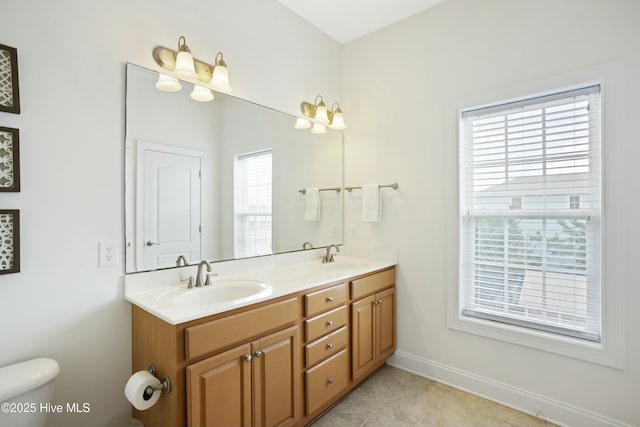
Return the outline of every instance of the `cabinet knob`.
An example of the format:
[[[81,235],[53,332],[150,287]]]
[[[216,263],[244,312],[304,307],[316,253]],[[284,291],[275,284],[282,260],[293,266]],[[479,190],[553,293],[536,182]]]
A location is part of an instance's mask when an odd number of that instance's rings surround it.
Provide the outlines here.
[[[332,343],[328,343],[327,346],[328,349],[332,349],[333,348],[333,344]]]
[[[377,300],[378,305],[379,304],[382,304],[382,300]]]
[[[330,321],[327,321],[327,326],[331,326],[333,325],[333,321],[332,320],[328,320]]]
[[[333,302],[334,300],[335,299],[331,296],[330,296],[326,298],[326,301],[329,302]]]
[[[250,362],[252,358],[253,357],[249,354],[248,354],[244,356],[245,361]]]
[[[330,385],[334,383],[334,382],[333,378],[328,378],[327,381],[328,384]]]
[[[260,358],[263,354],[263,352],[259,350],[255,352],[255,356],[258,358]]]

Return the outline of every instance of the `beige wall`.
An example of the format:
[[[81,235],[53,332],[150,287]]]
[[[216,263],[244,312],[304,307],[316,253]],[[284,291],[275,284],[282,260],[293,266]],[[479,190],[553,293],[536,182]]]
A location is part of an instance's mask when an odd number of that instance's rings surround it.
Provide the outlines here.
[[[130,373],[130,305],[123,300],[122,277],[124,266],[98,269],[98,240],[123,240],[124,106],[125,61],[156,69],[150,53],[156,45],[175,47],[182,33],[196,58],[212,62],[218,50],[223,50],[235,96],[295,114],[302,99],[312,99],[320,92],[328,99],[339,99],[341,82],[339,45],[275,2],[259,0],[173,1],[166,0],[64,1],[0,0],[0,43],[18,48],[22,115],[0,113],[0,125],[20,128],[22,185],[21,194],[1,194],[0,207],[21,209],[22,272],[0,277],[0,365],[38,356],[50,356],[60,361],[61,371],[56,387],[55,403],[90,402],[92,411],[87,414],[64,414],[53,417],[53,426],[103,426],[111,419],[130,415],[130,406],[123,396],[124,385]]]
[[[345,139],[345,185],[358,185],[369,182],[400,183],[400,191],[384,190],[383,222],[365,225],[359,221],[359,196],[346,197],[345,239],[349,244],[399,248],[400,260],[398,275],[398,352],[395,363],[532,412],[540,408],[544,414],[570,425],[605,425],[617,422],[640,426],[640,388],[640,342],[638,328],[640,316],[632,304],[640,299],[640,277],[635,266],[640,254],[635,242],[640,236],[640,205],[635,195],[640,193],[637,163],[640,149],[634,129],[640,109],[640,2],[625,0],[590,1],[582,0],[449,0],[418,15],[347,44],[343,51],[343,78],[344,110],[350,114]],[[553,81],[556,76],[570,74],[616,61],[622,70],[621,111],[605,108],[608,123],[616,123],[615,138],[603,141],[605,153],[605,212],[611,215],[605,227],[605,286],[624,290],[627,303],[607,307],[607,316],[622,314],[625,369],[621,370],[447,328],[447,285],[455,279],[447,265],[455,265],[456,183],[456,121],[451,119],[451,106],[463,99],[499,101],[536,82]]]

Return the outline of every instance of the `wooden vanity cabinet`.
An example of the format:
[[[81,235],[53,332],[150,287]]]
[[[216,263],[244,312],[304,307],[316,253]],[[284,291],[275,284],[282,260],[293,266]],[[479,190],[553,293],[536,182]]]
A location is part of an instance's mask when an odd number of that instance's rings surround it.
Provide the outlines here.
[[[305,365],[306,369],[304,373],[305,383],[305,415],[310,418],[343,393],[349,384],[349,360],[348,355],[349,313],[347,307],[348,295],[346,283],[342,283],[304,295],[306,317],[304,322],[305,328]]]
[[[357,381],[367,375],[371,370],[375,369],[394,353],[396,345],[396,339],[395,326],[396,322],[395,309],[395,270],[389,270],[357,280],[351,281],[351,290],[354,300],[351,305],[352,335],[352,381]]]
[[[187,411],[188,425],[192,427],[225,427],[229,426],[252,427],[293,426],[298,418],[298,374],[299,370],[297,353],[299,348],[298,327],[294,326],[213,356],[187,367]]]
[[[147,425],[157,427],[237,426],[242,427],[304,426],[335,404],[347,393],[382,365],[395,350],[395,267],[357,276],[347,281],[331,283],[234,310],[176,325],[172,325],[136,306],[132,306],[132,371],[147,369],[150,363],[154,363],[159,377],[167,375],[173,384],[171,392],[163,395],[153,407],[144,411],[133,410],[133,415]]]

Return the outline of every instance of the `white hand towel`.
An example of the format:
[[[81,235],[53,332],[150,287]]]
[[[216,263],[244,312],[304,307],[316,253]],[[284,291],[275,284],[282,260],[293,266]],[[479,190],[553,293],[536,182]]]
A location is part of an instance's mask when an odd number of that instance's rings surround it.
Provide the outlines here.
[[[314,222],[320,220],[321,204],[321,200],[320,196],[319,189],[314,187],[315,188],[306,188],[305,197],[305,205],[304,218],[306,221],[310,221]]]
[[[379,184],[375,183],[373,184],[367,184],[362,187],[363,194],[362,207],[362,222],[379,222],[382,218],[382,203]]]

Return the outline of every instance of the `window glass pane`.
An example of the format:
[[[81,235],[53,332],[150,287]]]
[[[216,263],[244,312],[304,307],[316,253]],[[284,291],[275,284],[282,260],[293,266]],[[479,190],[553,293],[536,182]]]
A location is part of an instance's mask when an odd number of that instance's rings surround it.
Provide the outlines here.
[[[505,104],[502,110],[499,105],[463,113],[461,118],[460,181],[461,220],[460,305],[463,314],[595,340],[600,340],[600,254],[599,243],[600,187],[599,86]]]

